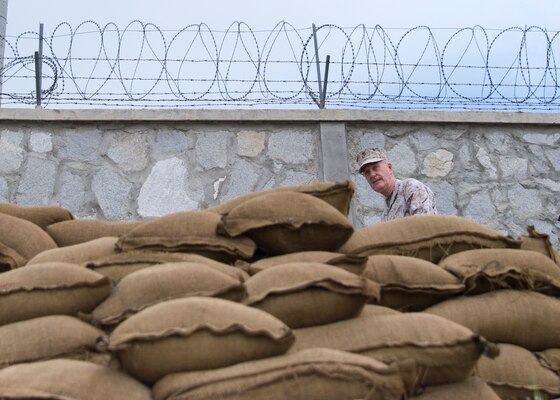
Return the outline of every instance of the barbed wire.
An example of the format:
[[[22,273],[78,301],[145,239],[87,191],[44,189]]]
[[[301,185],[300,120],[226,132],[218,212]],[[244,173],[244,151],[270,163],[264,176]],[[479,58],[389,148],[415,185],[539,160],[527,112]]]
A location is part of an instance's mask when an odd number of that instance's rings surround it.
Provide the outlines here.
[[[380,26],[368,27],[364,25],[348,28],[330,24],[299,30],[282,20],[271,30],[253,30],[244,22],[233,22],[226,31],[211,30],[205,23],[189,25],[179,30],[163,30],[153,24],[134,20],[121,30],[114,22],[102,26],[94,21],[85,21],[74,28],[65,21],[42,38],[43,52],[41,59],[41,102],[43,107],[200,107],[317,107],[322,96],[328,108],[521,110],[537,111],[558,110],[560,94],[555,54],[559,45],[558,32],[535,26],[496,30],[480,27],[433,29],[424,25],[406,29],[385,29]],[[2,106],[32,106],[36,105],[35,54],[40,39],[38,32],[25,32],[5,40],[5,54],[0,72],[3,78],[0,98]]]

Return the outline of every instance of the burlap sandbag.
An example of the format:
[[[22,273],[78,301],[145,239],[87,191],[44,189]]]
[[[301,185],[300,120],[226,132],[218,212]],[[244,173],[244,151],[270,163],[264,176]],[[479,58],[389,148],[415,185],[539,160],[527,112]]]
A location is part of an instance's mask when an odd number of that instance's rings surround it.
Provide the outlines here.
[[[440,317],[420,312],[379,315],[360,315],[359,317],[330,324],[294,330],[296,340],[289,352],[291,353],[308,348],[323,347],[356,353],[387,363],[407,364],[412,359],[418,364],[418,377],[415,383],[417,388],[427,385],[432,385],[452,383],[466,379],[471,373],[482,352],[492,348],[484,340],[467,328]]]
[[[289,327],[274,317],[262,311],[227,300],[216,298],[192,297],[167,301],[145,309],[127,319],[117,326],[110,336],[110,349],[116,353],[123,369],[144,382],[151,384],[169,373],[219,368],[238,363],[284,354],[294,342],[294,336]]]
[[[450,384],[429,386],[421,389],[421,394],[411,397],[410,400],[494,400],[500,400],[500,398],[490,386],[479,377],[473,376],[462,381]]]
[[[341,253],[321,251],[305,251],[264,258],[253,263],[241,262],[237,266],[246,270],[249,274],[253,275],[258,272],[273,266],[295,262],[313,262],[326,264],[335,266],[358,275],[362,272],[367,260],[365,256],[346,255]]]
[[[518,237],[517,239],[521,241],[521,249],[526,250],[535,251],[541,253],[550,258],[560,266],[560,255],[551,243],[549,235],[541,232],[537,231],[534,226],[530,225],[527,228],[527,234]]]
[[[194,253],[222,262],[231,263],[238,259],[248,259],[253,256],[256,247],[253,241],[247,237],[243,236],[232,238],[217,235],[216,231],[221,218],[218,214],[206,211],[186,211],[171,214],[148,221],[133,229],[120,237],[117,243],[117,248],[121,251],[143,250]]]
[[[96,307],[92,314],[92,321],[97,325],[104,327],[113,327],[132,315],[146,308],[161,302],[173,299],[196,296],[217,297],[240,302],[245,292],[243,282],[205,264],[190,262],[178,262],[155,265],[130,274],[122,279],[108,298]]]
[[[118,237],[105,237],[78,244],[44,251],[38,254],[28,261],[27,265],[49,262],[63,262],[77,264],[82,264],[101,257],[111,255],[116,253],[115,246]]]
[[[557,297],[560,296],[560,269],[554,261],[543,254],[528,250],[514,249],[478,249],[461,252],[447,257],[440,261],[439,266],[458,277],[466,285],[466,293],[475,295],[498,289],[529,289]]]
[[[350,237],[354,230],[347,217],[330,205],[310,195],[296,192],[283,191],[258,196],[243,203],[234,208],[224,217],[218,228],[219,233],[232,237],[243,235],[250,237],[264,254],[271,256],[306,251],[335,251]]]
[[[275,192],[288,191],[308,194],[324,201],[338,210],[344,215],[348,217],[351,201],[355,191],[355,183],[348,180],[336,182],[324,182],[312,184],[295,185],[280,187],[242,195],[219,205],[207,208],[206,210],[224,215],[226,215],[235,207],[253,198]]]
[[[354,399],[375,400],[379,399],[392,400],[400,400],[406,396],[405,386],[397,368],[382,363],[370,358],[336,350],[315,348],[288,355],[284,355],[213,370],[172,374],[165,377],[156,383],[153,388],[154,400],[252,400],[256,399],[279,400],[331,400]]]
[[[56,206],[21,206],[16,204],[4,203],[0,203],[0,213],[6,214],[32,222],[45,230],[49,225],[64,221],[72,220],[74,217],[70,211],[64,208]]]
[[[129,231],[146,221],[120,221],[98,220],[81,220],[75,219],[75,220],[59,222],[51,225],[46,228],[47,233],[53,238],[59,247],[69,246],[90,241],[99,238],[112,236],[117,237],[129,232]]]
[[[239,268],[213,260],[209,258],[195,254],[185,253],[146,251],[139,250],[113,254],[103,257],[95,259],[84,264],[86,268],[90,269],[110,278],[113,282],[117,283],[126,276],[132,273],[149,267],[154,265],[172,262],[189,262],[202,263],[235,279],[243,281],[249,277],[248,273]]]
[[[549,348],[560,347],[560,335],[555,333],[560,331],[560,299],[554,298],[532,291],[510,290],[501,290],[474,296],[460,297],[444,301],[426,309],[425,312],[440,316],[456,322],[466,327],[492,341],[515,344],[530,350],[537,351]]]
[[[504,343],[499,345],[500,351],[500,355],[493,359],[480,358],[474,373],[485,381],[499,394],[502,399],[514,399],[537,398],[533,396],[538,394],[548,396],[547,398],[555,398],[560,396],[560,377],[553,371],[542,366],[535,354],[530,351],[519,346]]]
[[[20,364],[8,367],[0,371],[0,398],[14,400],[44,399],[61,400],[151,400],[152,398],[150,389],[127,375],[104,366],[98,365],[84,361],[61,359]]]
[[[542,366],[553,371],[560,376],[560,348],[550,348],[552,349],[547,349],[543,351],[534,353],[539,360]]]
[[[364,278],[330,265],[315,263],[302,262],[277,265],[252,276],[245,283],[247,296],[244,300],[245,304],[257,308],[275,316],[292,328],[299,328],[324,324],[351,318],[359,314],[366,303],[372,299],[377,300],[379,296],[379,288],[377,284]]]
[[[401,314],[401,312],[394,309],[379,305],[373,304],[366,304],[363,308],[358,317],[364,317],[376,315],[390,315]]]
[[[381,288],[381,296],[378,304],[402,311],[420,311],[436,303],[455,296],[464,291],[464,285],[460,283],[458,279],[450,273],[443,270],[436,265],[428,261],[413,257],[392,255],[373,255],[368,257],[362,276],[379,284]]]
[[[356,230],[351,237],[338,251],[343,253],[352,254],[369,255],[382,254],[411,256],[437,263],[444,257],[462,251],[479,248],[519,248],[520,242],[509,238],[483,225],[462,217],[447,215],[429,215],[423,214],[379,223]]]
[[[57,248],[57,246],[53,239],[42,229],[37,225],[24,219],[19,218],[6,214],[0,213],[0,272],[20,267],[26,264],[31,258],[44,251]]]
[[[72,315],[76,316],[80,313],[90,312],[106,298],[111,294],[112,284],[108,278],[74,264],[58,262],[35,264],[0,274],[0,325],[48,315]]]
[[[13,364],[59,358],[68,358],[93,361],[97,363],[106,364],[110,363],[110,358],[106,351],[108,339],[102,331],[74,317],[58,315],[53,315],[22,321],[0,326],[0,369]]]

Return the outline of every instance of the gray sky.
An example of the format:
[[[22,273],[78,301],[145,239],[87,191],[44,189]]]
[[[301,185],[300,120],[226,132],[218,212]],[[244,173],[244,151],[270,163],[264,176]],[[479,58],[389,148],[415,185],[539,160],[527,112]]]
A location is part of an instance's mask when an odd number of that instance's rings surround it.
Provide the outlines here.
[[[409,28],[420,25],[426,25],[432,28],[459,28],[480,25],[486,28],[507,28],[513,26],[537,25],[552,30],[559,30],[560,1],[556,0],[366,0],[323,0],[319,1],[285,0],[274,1],[258,0],[209,0],[197,1],[175,0],[104,0],[90,1],[68,0],[8,0],[7,34],[13,36],[27,30],[38,31],[39,23],[44,23],[46,32],[50,32],[59,22],[68,22],[74,26],[86,20],[93,20],[102,25],[108,22],[115,22],[121,27],[136,19],[156,24],[162,29],[179,29],[190,24],[205,22],[213,29],[226,29],[234,21],[244,21],[253,29],[272,29],[277,22],[285,20],[297,28],[307,28],[312,24],[333,24],[348,28],[362,23],[369,26],[380,25],[384,28]]]

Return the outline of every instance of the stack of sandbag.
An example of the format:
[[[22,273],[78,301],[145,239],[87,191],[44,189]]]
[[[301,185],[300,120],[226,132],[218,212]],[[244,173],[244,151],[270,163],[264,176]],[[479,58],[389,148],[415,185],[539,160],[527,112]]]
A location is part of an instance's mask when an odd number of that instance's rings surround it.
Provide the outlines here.
[[[286,187],[249,194],[204,210],[179,212],[144,221],[97,221],[60,217],[42,226],[18,216],[0,213],[13,226],[27,229],[17,238],[0,238],[0,262],[6,262],[0,281],[0,294],[11,302],[0,302],[0,329],[13,348],[22,349],[19,357],[7,356],[0,373],[0,396],[79,398],[74,386],[87,379],[93,383],[106,376],[110,386],[84,395],[140,399],[147,394],[158,400],[199,399],[404,399],[495,399],[535,393],[555,396],[560,365],[560,347],[555,340],[558,269],[548,238],[531,229],[527,237],[512,239],[473,221],[453,216],[414,216],[355,230],[347,218],[354,187],[350,181]],[[25,331],[42,340],[18,347],[12,344],[26,337]],[[79,376],[64,384],[61,376],[73,368]],[[25,385],[24,376],[36,376],[33,385]],[[111,385],[123,379],[122,391]],[[28,246],[23,238],[33,237]],[[531,333],[529,325],[540,331]]]
[[[488,383],[502,399],[517,398],[532,398],[537,395],[553,398],[560,396],[560,378],[554,356],[560,352],[560,337],[557,333],[560,328],[560,269],[553,259],[541,252],[523,249],[480,249],[461,252],[444,258],[439,264],[444,270],[454,273],[465,285],[465,292],[463,296],[441,302],[428,308],[425,312],[443,317],[467,327],[499,345],[500,355],[493,359],[480,359],[474,373]]]
[[[0,368],[20,363],[52,359],[62,357],[95,362],[104,365],[110,365],[111,358],[106,351],[108,344],[108,337],[103,331],[79,319],[80,313],[89,313],[111,293],[112,283],[108,278],[74,264],[61,262],[50,262],[25,266],[0,274],[0,351]]]
[[[444,318],[469,329],[495,345],[489,347],[499,356],[493,357],[480,357],[471,373],[492,388],[495,394],[504,399],[544,396],[550,398],[560,396],[557,354],[559,321],[557,314],[560,310],[559,287],[560,270],[557,253],[547,236],[539,233],[532,227],[528,227],[528,234],[513,240],[479,224],[458,217],[444,216],[416,216],[379,224],[359,230],[338,250],[348,255],[366,256],[368,260],[361,274],[380,284],[381,298],[379,304],[404,312],[408,316],[428,314]],[[442,397],[445,385],[429,383],[422,388],[419,398],[461,398],[451,390],[447,397]]]
[[[286,398],[372,398],[400,399],[410,392],[410,384],[414,379],[414,368],[409,368],[406,376],[394,365],[390,366],[367,357],[329,349],[313,349],[293,355],[286,354],[294,342],[293,330],[284,320],[295,326],[306,326],[352,318],[361,312],[367,302],[378,297],[379,291],[374,282],[338,267],[344,265],[361,270],[364,258],[333,253],[354,230],[345,215],[324,199],[347,211],[354,186],[346,184],[320,185],[295,191],[287,190],[280,202],[290,204],[292,196],[296,198],[296,208],[324,208],[308,219],[292,218],[286,210],[268,224],[259,221],[245,233],[221,234],[241,220],[232,218],[227,225],[224,212],[198,211],[176,213],[147,221],[129,222],[80,220],[70,219],[54,221],[42,227],[18,217],[6,215],[6,246],[6,272],[0,275],[0,336],[0,398],[151,398],[149,388],[153,385],[156,398]],[[283,254],[297,250],[324,252],[332,264],[312,261],[279,266],[284,272],[279,275],[271,269],[248,284],[249,273],[238,265],[247,265],[269,254]],[[10,241],[7,233],[20,225],[28,230]],[[267,240],[259,241],[254,229],[262,229]],[[330,227],[338,231],[332,239],[329,233]],[[321,306],[326,310],[321,315],[315,311]]]

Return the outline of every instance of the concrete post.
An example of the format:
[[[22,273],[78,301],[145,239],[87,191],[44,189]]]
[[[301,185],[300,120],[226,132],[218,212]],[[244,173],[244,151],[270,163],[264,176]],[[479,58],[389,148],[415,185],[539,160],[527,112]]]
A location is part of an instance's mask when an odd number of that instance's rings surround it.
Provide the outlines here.
[[[4,59],[5,41],[7,18],[8,0],[0,0],[0,72],[4,66]],[[2,89],[3,75],[0,73],[0,93],[2,93]],[[0,106],[1,104],[1,97],[0,95]]]

